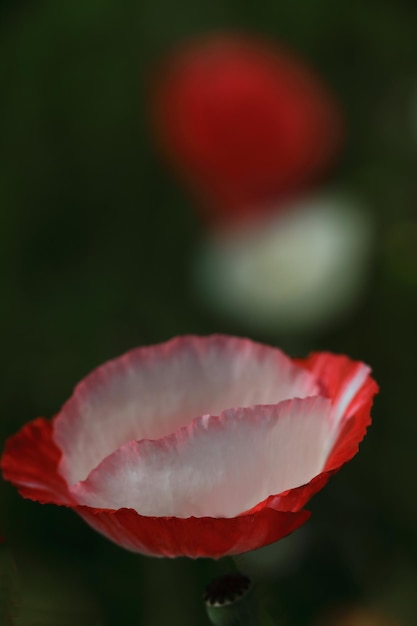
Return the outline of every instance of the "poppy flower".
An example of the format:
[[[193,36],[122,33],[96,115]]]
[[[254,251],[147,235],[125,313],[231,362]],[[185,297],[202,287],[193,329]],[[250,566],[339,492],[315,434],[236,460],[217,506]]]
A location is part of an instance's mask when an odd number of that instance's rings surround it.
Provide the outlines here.
[[[150,97],[151,108],[156,134],[163,151],[186,183],[199,198],[215,225],[234,225],[277,208],[277,202],[287,195],[296,193],[322,173],[337,152],[341,137],[341,115],[333,97],[312,69],[290,52],[258,38],[236,34],[206,36],[178,49],[154,76]]]
[[[370,422],[370,409],[377,387],[364,363],[326,353],[314,354],[303,360],[291,360],[280,351],[245,339],[217,335],[209,337],[184,336],[153,347],[141,347],[101,366],[83,380],[52,422],[42,418],[32,421],[7,441],[2,461],[4,477],[18,487],[21,496],[44,503],[52,503],[72,508],[92,527],[127,550],[158,556],[218,557],[240,553],[271,543],[292,532],[310,517],[303,507],[310,497],[324,486],[331,474],[355,454]]]
[[[267,218],[248,229],[215,232],[198,248],[194,264],[194,280],[196,289],[208,306],[217,312],[241,323],[250,329],[275,332],[306,333],[319,330],[343,318],[350,313],[364,292],[369,274],[372,251],[373,225],[369,212],[346,194],[325,193],[314,197],[299,199],[284,212]]]

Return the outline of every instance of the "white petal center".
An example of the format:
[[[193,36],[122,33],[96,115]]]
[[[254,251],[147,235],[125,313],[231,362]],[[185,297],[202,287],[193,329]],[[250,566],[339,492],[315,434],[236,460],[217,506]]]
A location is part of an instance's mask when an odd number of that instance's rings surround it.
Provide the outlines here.
[[[183,337],[152,348],[140,348],[101,366],[79,384],[72,397],[65,405],[55,421],[54,438],[63,453],[60,471],[70,485],[84,480],[103,459],[129,441],[164,437],[189,424],[194,418],[206,414],[219,415],[221,411],[234,407],[244,407],[260,404],[275,404],[285,399],[316,395],[319,389],[313,376],[290,361],[282,352],[247,340],[220,336],[206,337]]]
[[[108,457],[90,476],[88,480],[73,487],[73,492],[80,503],[94,507],[116,509],[124,507],[132,508],[142,515],[188,517],[193,516],[232,517],[249,509],[270,496],[307,483],[323,469],[326,456],[326,446],[330,424],[331,402],[323,396],[283,402],[274,406],[253,407],[227,411],[219,417],[205,416],[194,421],[189,427],[158,441],[130,442]]]

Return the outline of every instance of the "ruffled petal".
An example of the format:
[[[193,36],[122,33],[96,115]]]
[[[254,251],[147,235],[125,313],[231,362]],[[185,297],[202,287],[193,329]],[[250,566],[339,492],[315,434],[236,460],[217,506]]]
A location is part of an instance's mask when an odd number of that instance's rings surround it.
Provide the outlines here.
[[[357,453],[359,445],[366,433],[367,428],[371,423],[370,413],[374,397],[380,388],[370,374],[370,368],[361,362],[353,361],[346,356],[327,353],[314,353],[306,359],[302,359],[295,361],[312,372],[322,385],[321,393],[331,399],[334,407],[332,412],[333,430],[332,442],[325,467],[325,471],[330,471],[339,467],[348,461]]]
[[[218,415],[224,409],[262,404],[274,404],[292,397],[305,397],[317,394],[318,386],[313,376],[295,364],[280,351],[245,339],[217,335],[209,337],[181,337],[156,346],[136,349],[96,369],[77,386],[73,395],[63,408],[54,423],[54,438],[63,455],[60,465],[60,472],[70,485],[85,479],[100,462],[122,445],[132,440],[159,439],[189,424],[194,418],[206,414]]]
[[[170,517],[145,517],[130,509],[121,509],[117,511],[95,510],[88,507],[78,507],[76,510],[90,526],[127,550],[153,556],[174,557],[178,556],[219,558],[228,555],[239,554],[274,542],[294,531],[310,517],[309,511],[301,511],[296,513],[280,512],[270,508],[264,508],[254,513],[231,518],[192,517],[185,519]]]
[[[249,511],[250,512],[259,510],[265,507],[273,508],[278,511],[285,512],[296,512],[301,510],[311,498],[323,488],[336,470],[332,471],[325,471],[320,473],[307,483],[301,486],[273,496],[271,496]]]
[[[23,497],[43,503],[53,503],[61,505],[69,505],[75,503],[68,490],[67,484],[58,471],[58,464],[62,454],[53,439],[53,433],[52,422],[42,418],[38,418],[22,427],[18,433],[7,440],[1,462],[2,469],[4,478],[16,486]]]
[[[295,514],[279,512],[266,508],[255,513],[228,519],[198,518],[181,519],[173,517],[144,517],[129,509],[122,509],[118,511],[95,509],[76,505],[57,469],[61,453],[53,441],[52,432],[52,423],[40,417],[29,423],[7,441],[1,464],[4,478],[16,486],[23,497],[45,503],[51,503],[68,506],[80,515],[93,528],[122,547],[132,551],[155,556],[179,556],[219,558],[228,554],[237,554],[271,543],[292,532],[308,519],[309,514],[306,510]]]
[[[90,475],[86,481],[76,484],[71,490],[78,503],[92,507],[112,509],[130,508],[145,516],[205,517],[234,517],[267,497],[307,483],[323,469],[326,458],[330,428],[331,401],[321,396],[282,402],[274,406],[261,406],[225,411],[219,417],[204,416],[195,420],[188,426],[161,440],[146,440],[130,442],[105,459]]]
[[[343,421],[337,437],[326,462],[325,470],[330,470],[337,469],[352,458],[358,451],[359,445],[365,436],[367,429],[371,423],[371,416],[370,414],[373,403],[373,399],[378,390],[378,386],[372,378],[367,379],[351,404],[350,409],[350,415],[349,419]]]

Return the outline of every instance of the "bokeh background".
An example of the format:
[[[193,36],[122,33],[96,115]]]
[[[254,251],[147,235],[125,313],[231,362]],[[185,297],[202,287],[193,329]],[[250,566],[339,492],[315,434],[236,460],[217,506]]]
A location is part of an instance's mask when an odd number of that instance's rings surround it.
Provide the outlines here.
[[[78,381],[98,364],[134,346],[159,342],[178,334],[224,332],[245,335],[298,352],[299,357],[314,348],[346,353],[371,364],[382,389],[373,411],[374,423],[358,455],[311,503],[313,515],[307,526],[269,551],[240,559],[239,566],[260,582],[262,599],[277,624],[355,626],[414,625],[417,612],[417,541],[416,456],[417,424],[415,408],[417,333],[417,176],[417,6],[405,0],[354,0],[336,3],[329,0],[259,1],[209,0],[70,0],[0,0],[0,244],[2,365],[0,440],[37,415],[53,416]],[[338,323],[291,344],[284,331],[247,328],[243,320],[227,318],[206,306],[193,285],[193,258],[206,230],[191,197],[172,174],[156,148],[149,120],[147,82],[154,63],[186,38],[218,29],[242,30],[285,43],[311,63],[340,100],[346,120],[346,144],[329,181],[358,193],[375,219],[375,242],[367,289],[356,309]],[[151,559],[127,553],[96,534],[68,510],[23,501],[10,485],[1,484],[0,530],[12,552],[19,576],[23,624],[191,625],[208,624],[200,598],[206,582],[231,566],[222,562]]]

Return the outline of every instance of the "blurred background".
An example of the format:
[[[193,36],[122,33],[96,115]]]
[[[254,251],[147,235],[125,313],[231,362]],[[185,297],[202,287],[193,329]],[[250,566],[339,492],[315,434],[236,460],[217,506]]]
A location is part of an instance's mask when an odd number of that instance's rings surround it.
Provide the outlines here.
[[[311,502],[312,518],[306,526],[272,548],[238,558],[238,566],[259,582],[264,603],[277,625],[414,626],[417,612],[417,501],[415,497],[417,422],[415,412],[417,290],[417,85],[416,4],[405,0],[353,0],[336,4],[329,0],[259,1],[207,0],[125,0],[0,0],[0,247],[2,352],[3,356],[1,442],[35,416],[54,416],[80,379],[99,364],[135,346],[160,342],[179,334],[221,332],[242,335],[282,347],[296,357],[325,348],[370,363],[381,389],[373,411],[373,425],[356,458]],[[278,206],[303,206],[302,210],[281,211],[284,220],[307,213],[324,198],[327,209],[313,226],[278,226],[279,240],[264,239],[272,221],[245,227],[244,233],[207,223],[201,189],[192,191],[164,149],[152,110],[152,82],[159,63],[190,38],[206,37],[217,31],[243,32],[287,48],[311,69],[337,104],[344,130],[338,150],[319,177],[294,198],[276,198]],[[68,510],[24,501],[10,485],[1,483],[0,534],[6,538],[18,570],[23,624],[194,625],[208,623],[200,597],[208,581],[231,566],[223,562],[153,559],[127,553],[98,535]],[[281,316],[281,303],[272,298],[286,281],[293,286],[326,243],[320,239],[334,211],[354,198],[356,222],[342,221],[323,265],[335,267],[344,254],[341,273],[318,279],[317,289],[292,300]],[[358,283],[336,309],[290,319],[313,302],[333,302],[326,290],[350,282]],[[304,264],[288,276],[299,249],[311,251]],[[268,275],[273,278],[260,293],[251,289]],[[248,267],[237,293],[241,267]],[[318,243],[304,237],[318,231]]]

